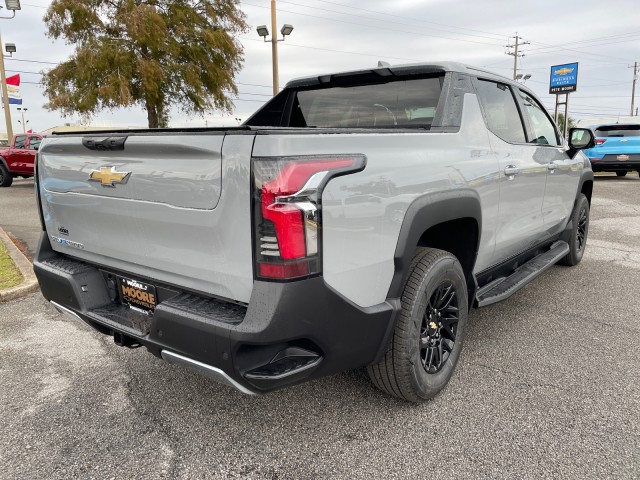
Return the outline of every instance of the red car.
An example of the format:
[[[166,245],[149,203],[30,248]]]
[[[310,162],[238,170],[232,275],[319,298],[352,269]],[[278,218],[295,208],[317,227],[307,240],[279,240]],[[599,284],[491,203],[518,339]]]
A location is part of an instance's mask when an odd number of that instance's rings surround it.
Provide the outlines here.
[[[11,186],[14,177],[19,176],[26,178],[34,176],[34,162],[37,151],[43,138],[41,135],[31,133],[14,135],[10,144],[8,147],[0,148],[0,187],[7,187]]]

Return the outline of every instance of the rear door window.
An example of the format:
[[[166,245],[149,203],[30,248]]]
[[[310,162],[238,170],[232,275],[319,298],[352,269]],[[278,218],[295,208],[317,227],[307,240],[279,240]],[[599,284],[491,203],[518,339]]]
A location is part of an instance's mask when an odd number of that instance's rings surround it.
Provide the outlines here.
[[[534,99],[527,93],[519,89],[518,91],[530,120],[533,131],[533,137],[529,142],[540,145],[546,145],[559,146],[560,142],[555,128],[545,109]]]
[[[408,80],[398,80],[386,83],[337,87],[297,91],[289,126],[296,127],[352,128],[405,128],[416,127],[429,128],[433,122],[442,90],[442,77]]]
[[[496,82],[483,80],[479,80],[477,84],[478,95],[485,114],[488,129],[503,140],[510,143],[525,143],[525,132],[522,120],[513,93],[508,85]]]
[[[29,143],[29,149],[33,150],[37,150],[39,147],[42,140],[42,138],[38,137],[31,137]]]

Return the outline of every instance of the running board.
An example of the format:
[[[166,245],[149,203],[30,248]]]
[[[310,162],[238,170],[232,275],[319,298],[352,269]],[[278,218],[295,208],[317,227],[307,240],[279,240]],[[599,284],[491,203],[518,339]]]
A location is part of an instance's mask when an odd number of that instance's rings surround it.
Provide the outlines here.
[[[569,245],[563,241],[558,241],[552,245],[549,250],[535,257],[517,269],[509,277],[493,282],[484,288],[480,289],[476,298],[478,307],[483,307],[504,300],[515,293],[569,253]]]

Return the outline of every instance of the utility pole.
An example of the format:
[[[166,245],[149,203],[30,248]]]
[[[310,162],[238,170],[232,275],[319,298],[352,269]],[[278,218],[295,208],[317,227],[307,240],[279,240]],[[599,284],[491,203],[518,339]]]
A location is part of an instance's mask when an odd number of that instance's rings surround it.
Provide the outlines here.
[[[630,115],[634,117],[635,96],[635,89],[638,76],[637,72],[638,68],[638,64],[637,60],[634,64],[634,69],[632,86],[631,107],[631,111]],[[637,116],[637,111],[636,114]]]
[[[4,56],[1,35],[0,38],[0,79],[2,83],[2,91],[4,111],[6,123],[7,134],[7,138],[10,143],[13,135],[12,125],[10,111],[8,95],[8,91],[6,81],[6,76],[4,62]]]
[[[511,51],[504,52],[508,55],[514,56],[513,80],[516,80],[518,59],[520,57],[524,57],[524,53],[519,50],[520,46],[529,44],[530,42],[526,41],[522,41],[522,37],[519,36],[517,31],[514,38],[516,42],[512,45],[507,45],[506,48],[515,50]]]

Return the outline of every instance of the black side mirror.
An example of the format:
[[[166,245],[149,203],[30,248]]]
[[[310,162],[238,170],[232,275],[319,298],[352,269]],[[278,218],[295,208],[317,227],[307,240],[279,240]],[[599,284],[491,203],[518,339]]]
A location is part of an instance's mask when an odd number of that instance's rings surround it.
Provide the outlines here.
[[[582,128],[571,128],[569,132],[569,153],[571,157],[574,157],[577,151],[594,147],[596,143],[595,142],[595,137],[593,133],[590,129]]]

